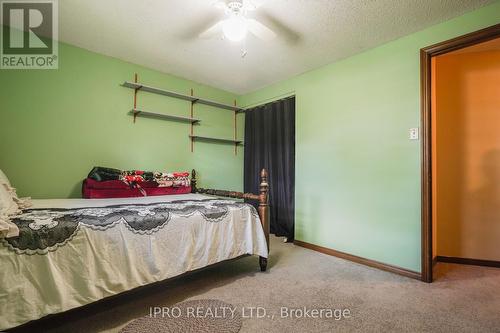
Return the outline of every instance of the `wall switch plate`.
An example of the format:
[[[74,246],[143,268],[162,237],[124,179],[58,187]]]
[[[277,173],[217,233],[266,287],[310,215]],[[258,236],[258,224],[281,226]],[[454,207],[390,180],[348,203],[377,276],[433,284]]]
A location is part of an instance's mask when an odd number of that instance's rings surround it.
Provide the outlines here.
[[[409,139],[412,140],[418,140],[419,138],[419,128],[410,128],[409,133]]]

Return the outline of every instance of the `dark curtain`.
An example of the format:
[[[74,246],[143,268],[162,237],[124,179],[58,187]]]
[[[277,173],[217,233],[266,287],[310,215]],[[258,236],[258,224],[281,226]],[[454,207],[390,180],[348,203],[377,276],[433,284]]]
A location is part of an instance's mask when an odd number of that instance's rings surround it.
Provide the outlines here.
[[[258,193],[260,181],[259,173],[262,168],[266,168],[269,174],[270,196],[270,228],[273,235],[286,237],[292,241],[294,237],[294,199],[295,177],[295,97],[291,97],[247,110],[245,114],[245,144],[244,175],[244,186],[245,192]]]

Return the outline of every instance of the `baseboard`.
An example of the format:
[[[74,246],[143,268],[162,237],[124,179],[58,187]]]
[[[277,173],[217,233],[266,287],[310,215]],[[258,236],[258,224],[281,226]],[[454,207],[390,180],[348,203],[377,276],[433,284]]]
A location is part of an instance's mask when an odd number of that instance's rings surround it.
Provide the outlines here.
[[[421,280],[421,273],[413,271],[407,269],[392,265],[383,263],[373,260],[349,254],[339,251],[305,242],[297,240],[295,240],[294,243],[296,245],[329,255],[337,257],[371,267],[375,268],[407,277],[419,280]]]
[[[484,266],[491,267],[495,267],[500,268],[500,261],[485,260],[479,259],[463,258],[459,257],[437,256],[436,259],[439,262],[452,263],[468,265]]]

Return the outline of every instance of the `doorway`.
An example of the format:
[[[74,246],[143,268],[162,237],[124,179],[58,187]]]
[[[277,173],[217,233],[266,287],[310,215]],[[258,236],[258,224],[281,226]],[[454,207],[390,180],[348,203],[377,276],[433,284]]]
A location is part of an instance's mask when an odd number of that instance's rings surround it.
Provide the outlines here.
[[[463,219],[461,226],[467,229],[466,220],[481,219],[488,222],[482,225],[483,230],[492,218],[484,215],[486,200],[478,198],[486,194],[487,186],[492,186],[491,172],[495,173],[495,147],[487,145],[479,150],[470,148],[477,147],[477,139],[468,142],[468,151],[450,154],[448,149],[442,149],[447,140],[450,145],[456,145],[457,138],[463,141],[468,137],[456,132],[460,137],[449,136],[442,136],[438,144],[435,139],[441,136],[436,135],[439,125],[436,107],[450,107],[450,115],[447,120],[451,123],[462,122],[459,126],[467,122],[469,135],[471,129],[477,130],[479,123],[469,124],[471,117],[463,117],[457,116],[457,107],[452,104],[456,102],[463,103],[463,95],[455,92],[449,96],[450,103],[436,104],[432,93],[438,93],[436,89],[440,87],[433,79],[438,65],[445,73],[447,65],[450,69],[450,76],[457,75],[457,67],[452,64],[459,58],[470,59],[472,56],[464,56],[467,52],[467,48],[475,47],[476,51],[488,43],[500,38],[500,24],[491,27],[422,49],[421,54],[422,123],[422,280],[426,282],[433,282],[433,265],[436,260],[459,260],[459,256],[452,255],[454,253],[481,253],[473,247],[481,241],[460,238],[464,233],[453,239],[441,244],[441,251],[450,255],[439,255],[440,244],[438,238],[441,231],[441,237],[453,235],[447,233],[445,228],[438,227],[437,222],[438,213],[442,221],[450,220],[456,222],[458,217]],[[453,197],[450,202],[460,202],[461,211],[453,211],[445,206],[441,211],[437,199],[441,200],[446,191],[436,191],[437,185],[443,180],[445,185],[447,179]],[[462,179],[456,179],[466,173],[460,171],[460,165],[467,166],[468,177],[466,186],[476,182],[484,185],[476,185],[477,193],[465,193]],[[443,173],[444,177],[437,180],[440,170],[436,163],[444,162],[457,162],[442,168],[447,168],[451,172]],[[476,260],[476,262],[466,262],[466,260],[475,258],[460,258],[465,260],[460,263],[493,264],[493,260]],[[451,78],[449,87],[456,83],[456,79]],[[462,54],[456,58],[442,56]],[[471,169],[474,174],[480,174],[475,178],[471,176]],[[441,120],[446,120],[446,114],[443,112]],[[437,157],[440,150],[446,153]],[[478,155],[483,161],[478,162]],[[489,178],[490,183],[484,181]]]

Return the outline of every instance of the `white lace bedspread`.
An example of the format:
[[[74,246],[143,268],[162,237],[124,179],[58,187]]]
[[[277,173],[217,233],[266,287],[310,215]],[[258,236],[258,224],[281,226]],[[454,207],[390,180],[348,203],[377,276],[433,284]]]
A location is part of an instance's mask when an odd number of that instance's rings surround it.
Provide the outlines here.
[[[0,330],[10,328],[41,317],[75,308],[124,291],[179,275],[183,273],[246,254],[267,257],[267,247],[263,231],[258,215],[253,207],[234,200],[224,200],[198,195],[184,195],[137,198],[95,200],[77,199],[55,200],[33,200],[33,207],[13,220],[20,229],[20,237],[0,240],[0,265],[2,272],[0,279]]]

